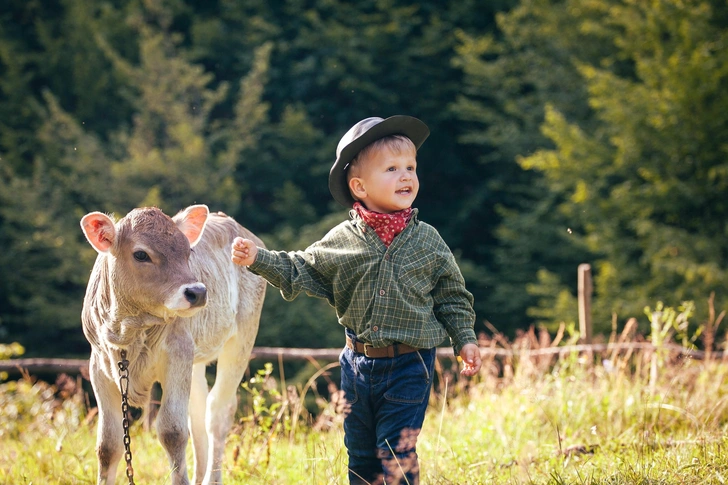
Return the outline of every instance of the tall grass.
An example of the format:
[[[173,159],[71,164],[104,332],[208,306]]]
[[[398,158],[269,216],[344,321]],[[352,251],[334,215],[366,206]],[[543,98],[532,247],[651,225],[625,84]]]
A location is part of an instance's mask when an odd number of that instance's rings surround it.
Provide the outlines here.
[[[510,343],[497,333],[482,342],[483,347],[514,350],[512,355],[487,354],[481,374],[473,380],[457,379],[457,369],[447,361],[439,361],[438,378],[418,446],[423,484],[713,484],[728,482],[728,458],[725,452],[728,421],[728,362],[717,352],[708,360],[689,358],[672,346],[679,333],[665,332],[658,347],[631,348],[626,344],[644,342],[632,326],[611,337],[612,347],[601,353],[578,350],[547,354],[535,352],[574,342],[531,330]],[[314,416],[301,403],[313,391],[285,387],[268,366],[246,383],[243,393],[249,403],[228,441],[224,475],[228,484],[347,484],[341,418],[346,408],[335,389],[330,389],[331,401],[315,395],[318,411]],[[0,384],[0,484],[95,484],[95,419],[84,398],[67,380],[51,386],[28,378]],[[167,461],[153,431],[137,421],[132,428],[133,465],[137,484],[170,484]],[[117,483],[127,483],[121,465]]]

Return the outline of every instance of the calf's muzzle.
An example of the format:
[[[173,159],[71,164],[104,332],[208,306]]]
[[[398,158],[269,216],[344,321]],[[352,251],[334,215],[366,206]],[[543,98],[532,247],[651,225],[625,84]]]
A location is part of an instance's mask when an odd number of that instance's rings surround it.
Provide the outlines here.
[[[190,303],[190,308],[203,307],[206,305],[207,299],[207,291],[205,285],[200,284],[187,287],[184,291],[184,296],[186,300]]]

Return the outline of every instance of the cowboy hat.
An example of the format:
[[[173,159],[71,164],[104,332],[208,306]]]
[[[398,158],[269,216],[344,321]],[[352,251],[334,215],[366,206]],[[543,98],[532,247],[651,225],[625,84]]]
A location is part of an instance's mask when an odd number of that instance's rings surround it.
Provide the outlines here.
[[[418,150],[429,134],[429,128],[420,120],[410,116],[396,115],[385,119],[377,117],[372,117],[362,120],[353,126],[341,139],[337,147],[337,158],[330,171],[329,178],[329,190],[336,201],[346,207],[351,207],[355,202],[350,193],[347,181],[346,171],[351,161],[364,147],[381,138],[392,135],[402,135],[408,137]]]

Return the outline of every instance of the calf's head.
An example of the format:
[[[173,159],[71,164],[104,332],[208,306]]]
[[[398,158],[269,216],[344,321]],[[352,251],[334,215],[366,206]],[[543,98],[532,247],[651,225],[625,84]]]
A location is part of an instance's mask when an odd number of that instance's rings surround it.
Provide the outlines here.
[[[206,305],[207,297],[205,286],[193,275],[189,265],[190,252],[202,236],[209,212],[206,205],[195,205],[187,208],[171,218],[156,208],[136,208],[116,223],[108,216],[99,212],[92,212],[82,218],[81,227],[88,241],[100,255],[107,256],[98,260],[97,265],[103,262],[108,265],[108,279],[117,305],[132,313],[147,313],[166,319],[178,316],[191,316]]]

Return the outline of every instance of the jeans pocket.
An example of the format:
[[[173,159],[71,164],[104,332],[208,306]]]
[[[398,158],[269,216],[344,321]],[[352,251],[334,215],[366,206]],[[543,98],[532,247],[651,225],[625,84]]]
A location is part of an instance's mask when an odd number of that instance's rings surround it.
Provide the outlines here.
[[[344,391],[346,400],[350,404],[355,404],[358,400],[358,394],[356,388],[356,370],[351,359],[354,354],[349,348],[344,348],[340,354],[339,361],[341,369],[341,390]]]
[[[387,386],[387,390],[384,394],[384,398],[390,401],[408,404],[421,404],[429,395],[431,383],[431,377],[434,351],[423,350],[402,355],[392,360]]]

